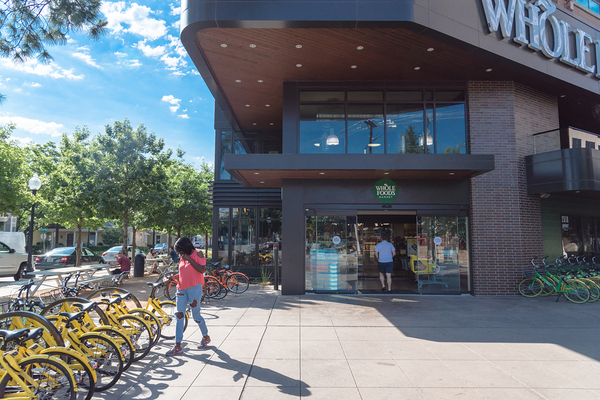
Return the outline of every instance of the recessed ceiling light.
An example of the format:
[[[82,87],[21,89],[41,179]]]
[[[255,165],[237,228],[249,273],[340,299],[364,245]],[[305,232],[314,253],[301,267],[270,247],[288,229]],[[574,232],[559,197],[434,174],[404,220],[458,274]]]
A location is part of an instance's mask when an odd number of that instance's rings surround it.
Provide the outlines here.
[[[353,69],[356,69],[357,67],[357,65],[351,65],[352,70]]]
[[[275,125],[273,124],[275,123],[270,123],[271,126]]]
[[[580,193],[580,191],[575,191],[575,193]]]
[[[270,107],[270,104],[266,104],[265,107]]]
[[[319,147],[320,147],[320,143],[314,143],[314,146]]]
[[[261,83],[265,82],[261,79],[260,79],[256,82]]]
[[[323,172],[318,173],[321,175],[322,175],[326,174]]]
[[[566,96],[567,95],[564,94],[560,95],[560,98],[565,98]]]
[[[362,46],[357,46],[357,50],[362,50],[365,48]]]
[[[255,48],[258,46],[255,44],[250,44],[249,47],[251,48]]]
[[[414,70],[418,71],[419,70],[422,68],[418,66],[413,68],[415,69]]]
[[[302,68],[302,64],[296,64],[296,67],[300,68],[301,66]]]
[[[258,123],[253,123],[254,126],[258,125],[256,124]]]
[[[426,51],[431,52],[435,50],[433,49],[435,48],[431,47],[426,49],[428,50]]]
[[[451,175],[451,176],[456,174],[454,172],[450,172],[449,175]]]
[[[250,105],[248,104],[246,104],[245,107],[250,107]]]
[[[303,46],[299,44],[298,43],[295,47],[298,49],[301,49]]]
[[[261,185],[262,184],[266,183],[264,181],[260,181]]]
[[[485,72],[489,72],[488,73],[493,71],[493,69],[491,68],[489,68],[485,70]]]
[[[259,173],[257,172],[253,173],[256,175],[259,175]]]
[[[241,83],[241,80],[240,79],[236,79],[235,82],[237,83]]]
[[[384,172],[384,175],[388,175],[391,173],[388,172]]]
[[[226,44],[222,43],[224,44],[219,45],[224,48],[227,47],[227,44]]]

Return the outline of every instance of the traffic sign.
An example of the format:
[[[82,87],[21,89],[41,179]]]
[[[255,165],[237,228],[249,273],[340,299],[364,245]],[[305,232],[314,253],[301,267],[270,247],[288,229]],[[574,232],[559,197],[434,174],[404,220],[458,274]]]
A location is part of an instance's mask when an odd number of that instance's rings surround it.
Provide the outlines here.
[[[42,240],[45,240],[46,238],[46,234],[44,233],[43,232],[40,236]]]
[[[40,232],[43,234],[47,233],[47,228],[42,228],[41,227]]]

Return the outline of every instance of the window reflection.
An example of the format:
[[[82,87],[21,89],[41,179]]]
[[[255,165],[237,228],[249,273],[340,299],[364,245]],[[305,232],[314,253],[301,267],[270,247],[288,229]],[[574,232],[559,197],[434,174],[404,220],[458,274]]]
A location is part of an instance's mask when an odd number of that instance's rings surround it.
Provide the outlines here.
[[[367,105],[353,104],[348,106],[348,153],[359,154],[373,154],[384,153],[384,130],[383,105]]]
[[[226,180],[231,178],[229,173],[224,169],[224,154],[231,154],[231,141],[232,143],[231,135],[231,131],[221,131],[221,141],[220,158],[220,162],[219,175],[218,179],[222,179]]]
[[[386,121],[387,135],[387,153],[395,153],[399,154],[408,153],[423,153],[422,141],[423,133],[423,104],[392,104],[387,106],[387,117]]]
[[[448,154],[466,154],[466,144],[465,140],[466,134],[465,108],[464,104],[438,104],[436,108],[436,131],[437,153]]]
[[[300,153],[345,153],[345,132],[346,128],[345,117],[345,109],[344,105],[300,105]]]

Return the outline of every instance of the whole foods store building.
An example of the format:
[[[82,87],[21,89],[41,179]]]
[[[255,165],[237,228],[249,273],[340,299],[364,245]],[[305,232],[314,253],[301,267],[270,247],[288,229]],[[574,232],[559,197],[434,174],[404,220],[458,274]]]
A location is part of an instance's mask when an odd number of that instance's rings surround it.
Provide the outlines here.
[[[536,255],[591,254],[600,251],[600,153],[599,38],[598,21],[591,11],[545,0],[527,4],[518,0],[390,1],[263,1],[187,0],[182,7],[182,42],[216,99],[215,125],[216,135],[215,181],[213,185],[214,224],[213,257],[255,276],[280,262],[283,295],[310,292],[368,293],[381,290],[373,247],[387,233],[396,248],[392,288],[395,293],[514,294],[524,266]]]

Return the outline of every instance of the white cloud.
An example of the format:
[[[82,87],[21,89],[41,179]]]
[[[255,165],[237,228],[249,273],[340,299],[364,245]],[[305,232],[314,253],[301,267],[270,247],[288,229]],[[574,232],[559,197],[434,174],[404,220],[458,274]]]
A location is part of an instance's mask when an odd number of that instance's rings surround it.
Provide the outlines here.
[[[83,61],[87,64],[94,67],[101,69],[104,69],[99,65],[92,59],[91,55],[87,53],[76,52],[71,54],[73,55],[73,56]]]
[[[14,91],[18,93],[22,93],[22,88],[15,88]]]
[[[136,34],[148,39],[153,40],[160,38],[166,35],[167,29],[165,21],[151,18],[150,14],[155,13],[151,8],[134,3],[128,6],[123,0],[116,2],[103,2],[101,8],[102,13],[104,14],[108,22],[107,29],[114,34],[129,33]]]
[[[189,119],[190,117],[186,114],[182,114],[177,116],[180,118],[185,119]]]
[[[71,38],[68,38],[67,41],[68,44],[73,44],[77,42],[73,39]]]
[[[171,104],[169,108],[172,113],[175,113],[180,108],[180,104],[181,100],[176,98],[172,95],[166,95],[162,97],[161,101]]]
[[[122,53],[117,51],[118,52],[116,52],[113,54],[119,57],[122,57],[127,56],[127,53]]]
[[[184,112],[184,113],[188,111],[189,110],[185,109],[181,111]]]
[[[125,65],[129,67],[138,67],[142,65],[137,59],[132,59],[134,60],[129,60],[125,62]]]
[[[32,59],[22,63],[15,63],[8,59],[4,59],[0,58],[0,67],[35,75],[51,77],[51,78],[60,79],[64,78],[74,80],[79,80],[84,78],[84,75],[74,75],[74,69],[67,70],[60,67],[53,61],[47,64],[42,64],[35,59]]]
[[[180,3],[173,3],[169,5],[171,9],[170,11],[170,15],[172,15],[179,16],[181,13],[181,8]]]
[[[138,43],[133,45],[133,47],[137,47],[146,56],[156,58],[161,56],[166,53],[166,48],[165,46],[161,46],[153,47],[149,45],[146,44],[146,40],[138,42]]]
[[[42,85],[40,83],[36,82],[32,82],[28,83],[24,83],[25,86],[34,87],[41,87]]]
[[[16,128],[35,134],[47,134],[56,137],[60,137],[64,129],[64,125],[53,122],[46,122],[38,120],[21,117],[9,116],[0,116],[0,124],[5,125],[13,123],[18,127]]]

